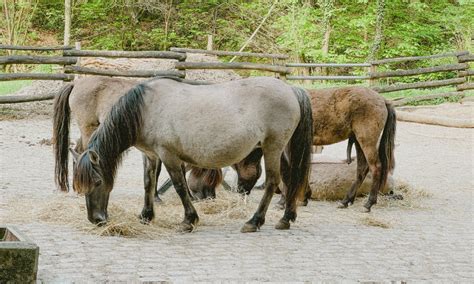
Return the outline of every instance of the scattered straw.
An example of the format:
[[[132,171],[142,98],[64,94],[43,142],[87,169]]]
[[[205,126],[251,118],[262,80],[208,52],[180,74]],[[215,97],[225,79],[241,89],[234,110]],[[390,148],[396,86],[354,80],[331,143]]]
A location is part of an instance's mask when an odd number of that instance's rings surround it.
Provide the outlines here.
[[[19,210],[8,216],[9,222],[14,223],[27,223],[40,221],[51,224],[66,225],[87,233],[102,236],[116,236],[154,239],[177,234],[177,229],[184,216],[184,210],[180,200],[175,192],[169,191],[163,198],[164,202],[160,204],[155,204],[155,219],[148,225],[142,224],[138,218],[143,206],[143,199],[140,195],[111,197],[108,210],[109,218],[108,222],[102,226],[95,226],[88,221],[84,197],[71,194],[66,195],[59,193],[44,199],[33,199],[22,198],[11,202],[11,208],[31,208],[31,210]],[[242,224],[250,218],[256,209],[261,196],[261,192],[255,192],[248,198],[244,199],[239,194],[223,190],[218,190],[217,198],[213,200],[204,200],[193,203],[201,219],[195,230],[203,229],[208,226],[217,226],[233,224]],[[283,215],[281,211],[270,206],[265,221],[275,223]]]
[[[364,225],[370,226],[383,228],[386,229],[391,228],[391,225],[387,222],[375,219],[374,217],[368,216],[367,217],[360,219],[360,223]]]
[[[404,199],[398,199],[391,195],[379,195],[377,207],[394,207],[410,209],[422,209],[427,208],[426,203],[426,199],[431,198],[432,194],[420,188],[412,186],[406,182],[401,180],[395,180],[395,186],[393,190],[395,195],[401,195]]]

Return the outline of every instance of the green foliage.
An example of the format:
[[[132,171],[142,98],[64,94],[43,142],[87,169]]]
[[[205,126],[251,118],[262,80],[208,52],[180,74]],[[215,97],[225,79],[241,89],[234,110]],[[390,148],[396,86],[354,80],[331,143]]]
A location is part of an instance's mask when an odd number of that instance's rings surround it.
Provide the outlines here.
[[[26,86],[32,85],[31,84],[32,81],[27,81],[19,80],[17,81],[6,81],[0,82],[0,95],[4,95],[13,93],[17,91]]]
[[[259,24],[275,0],[250,1],[224,0],[193,1],[189,0],[94,0],[80,1],[73,1],[72,39],[82,41],[84,48],[137,50],[166,49],[172,46],[206,48],[207,34],[214,34],[214,48],[224,50],[238,50]],[[322,7],[326,0],[280,0],[260,31],[247,48],[248,51],[267,52],[285,52],[302,61],[363,62],[367,60],[374,38],[376,19],[376,1],[360,0],[355,1],[345,0],[335,1],[331,11],[323,12]],[[473,30],[474,7],[471,0],[432,0],[428,2],[420,0],[391,0],[386,2],[382,45],[377,57],[384,58],[402,56],[426,55],[447,51],[473,48],[469,41]],[[38,6],[33,17],[33,28],[29,34],[30,40],[41,40],[41,35],[36,31],[54,33],[60,43],[62,37],[64,5],[63,0],[38,0]],[[324,30],[324,20],[329,14],[331,29],[328,54],[324,55],[321,49]],[[423,66],[418,63],[408,63],[394,67],[405,68]]]

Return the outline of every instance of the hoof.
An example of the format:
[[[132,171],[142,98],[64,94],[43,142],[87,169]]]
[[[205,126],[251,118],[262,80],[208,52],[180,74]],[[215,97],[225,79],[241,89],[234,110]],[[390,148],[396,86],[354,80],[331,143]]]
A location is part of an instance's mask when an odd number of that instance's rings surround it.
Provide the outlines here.
[[[241,233],[243,233],[256,232],[258,229],[256,225],[249,223],[245,223],[243,227],[241,229]]]
[[[153,209],[143,209],[140,215],[139,214],[140,222],[143,224],[149,224],[154,218],[154,213]]]
[[[349,207],[348,206],[348,204],[347,203],[339,202],[337,208],[342,209]]]
[[[140,217],[140,223],[145,225],[149,225],[151,221],[150,219],[144,218],[141,216]]]
[[[280,219],[278,223],[275,225],[275,229],[282,230],[286,230],[290,229],[290,225],[289,221],[282,219]]]
[[[196,226],[192,224],[184,222],[182,222],[178,227],[177,231],[183,233],[188,233],[194,231],[194,230]]]
[[[363,213],[370,213],[371,211],[371,209],[364,206],[362,210]]]

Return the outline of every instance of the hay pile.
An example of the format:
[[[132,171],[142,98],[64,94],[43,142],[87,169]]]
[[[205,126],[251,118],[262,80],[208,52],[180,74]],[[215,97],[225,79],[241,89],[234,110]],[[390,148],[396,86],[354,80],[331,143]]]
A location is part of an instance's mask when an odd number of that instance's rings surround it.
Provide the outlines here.
[[[73,194],[66,194],[58,193],[50,198],[38,200],[24,199],[11,202],[11,208],[31,208],[31,210],[17,211],[8,218],[10,223],[20,223],[43,222],[51,224],[70,226],[84,232],[101,236],[116,236],[152,239],[169,236],[177,234],[178,226],[183,219],[184,210],[180,200],[175,192],[171,191],[163,196],[164,203],[155,205],[155,218],[150,225],[141,224],[138,217],[143,205],[143,196],[131,196],[111,197],[108,210],[109,220],[106,225],[99,227],[92,224],[87,220],[87,212],[84,197]],[[205,200],[193,203],[200,217],[200,221],[196,229],[198,231],[209,226],[232,225],[236,224],[241,225],[250,218],[255,211],[261,196],[259,192],[246,199],[242,198],[239,194],[219,189],[216,200]],[[281,211],[270,206],[266,219],[269,224],[276,223],[282,215]]]

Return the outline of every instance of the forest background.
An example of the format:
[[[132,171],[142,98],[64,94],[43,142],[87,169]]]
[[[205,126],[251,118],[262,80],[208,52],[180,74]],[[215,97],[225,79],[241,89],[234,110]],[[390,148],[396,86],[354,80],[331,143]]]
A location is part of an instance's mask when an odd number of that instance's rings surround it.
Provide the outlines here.
[[[465,50],[473,51],[472,40],[474,27],[474,0],[466,0],[275,0],[247,1],[227,0],[190,1],[163,0],[1,0],[0,37],[2,44],[26,45],[63,45],[65,2],[71,1],[71,42],[81,41],[83,49],[122,50],[166,50],[172,47],[206,48],[208,35],[213,35],[213,49],[237,51],[251,38],[243,51],[282,53],[288,54],[292,62],[366,62],[373,59],[406,56],[428,55],[450,51]],[[408,62],[406,66],[394,67],[415,67],[424,64],[419,62]],[[251,36],[260,25],[258,32]]]

